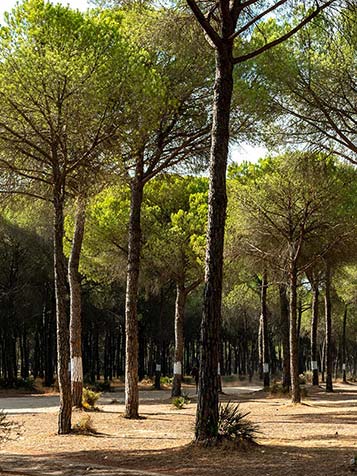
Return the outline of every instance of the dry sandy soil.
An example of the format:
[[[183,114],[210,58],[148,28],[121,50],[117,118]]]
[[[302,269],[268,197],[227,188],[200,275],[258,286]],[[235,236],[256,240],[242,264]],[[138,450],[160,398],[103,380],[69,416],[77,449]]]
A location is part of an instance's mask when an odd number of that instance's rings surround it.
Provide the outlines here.
[[[140,408],[144,419],[132,421],[122,418],[123,406],[116,402],[102,406],[102,411],[89,413],[98,434],[94,435],[73,434],[64,436],[56,435],[56,413],[50,412],[9,415],[9,419],[21,425],[17,436],[13,431],[13,438],[0,448],[0,475],[73,476],[87,475],[94,476],[121,476],[129,474],[133,476],[209,476],[214,475],[233,476],[335,476],[351,474],[357,467],[351,464],[351,458],[357,455],[357,384],[336,384],[334,394],[327,394],[321,389],[309,390],[309,396],[302,405],[291,405],[287,399],[267,396],[264,392],[242,393],[235,400],[240,401],[242,410],[251,412],[249,418],[259,425],[261,433],[256,447],[244,449],[226,447],[215,449],[198,448],[192,445],[195,407],[194,401],[181,410],[176,410],[169,402],[167,393],[163,393],[159,399],[144,398]],[[88,413],[76,411],[73,416],[74,425]]]

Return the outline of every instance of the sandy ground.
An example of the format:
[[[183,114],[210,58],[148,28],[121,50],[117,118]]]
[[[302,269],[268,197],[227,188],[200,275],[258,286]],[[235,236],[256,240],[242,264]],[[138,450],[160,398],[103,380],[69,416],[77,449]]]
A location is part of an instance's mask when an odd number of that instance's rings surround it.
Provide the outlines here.
[[[52,410],[55,397],[31,397],[0,399],[0,408],[9,400],[13,400],[12,414],[7,418],[22,425],[0,450],[0,475],[73,476],[87,475],[96,476],[120,476],[130,474],[134,476],[203,476],[208,475],[239,476],[335,476],[351,474],[355,468],[349,461],[357,454],[357,384],[346,385],[337,384],[334,394],[327,394],[321,389],[309,390],[310,395],[302,405],[291,405],[287,399],[271,397],[253,387],[237,390],[233,387],[225,389],[226,395],[222,399],[240,401],[242,410],[251,412],[249,418],[258,424],[260,429],[259,445],[245,450],[228,447],[213,449],[196,448],[192,443],[196,405],[194,401],[182,410],[177,410],[168,402],[169,392],[142,392],[141,415],[146,418],[139,420],[127,420],[122,417],[123,405],[115,394],[105,395],[101,402],[101,412],[90,413],[97,435],[56,435],[56,413]],[[73,425],[88,413],[76,411],[73,416]],[[40,404],[41,400],[52,405],[48,407]],[[23,398],[28,399],[29,405],[24,404]],[[38,407],[32,407],[34,398]]]

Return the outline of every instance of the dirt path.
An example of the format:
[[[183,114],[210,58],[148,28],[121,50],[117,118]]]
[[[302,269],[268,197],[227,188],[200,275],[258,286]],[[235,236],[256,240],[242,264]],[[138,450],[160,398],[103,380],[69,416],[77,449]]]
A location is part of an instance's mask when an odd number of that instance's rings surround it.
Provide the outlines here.
[[[229,447],[222,449],[203,449],[192,446],[195,406],[194,402],[181,411],[174,409],[167,401],[167,394],[159,395],[157,399],[148,399],[141,404],[141,413],[146,419],[132,421],[122,418],[123,405],[103,400],[103,411],[89,414],[99,434],[91,436],[73,434],[64,436],[56,436],[56,414],[51,412],[13,415],[8,418],[23,424],[18,437],[6,443],[0,453],[0,466],[5,474],[36,476],[78,476],[82,475],[103,476],[159,476],[336,476],[350,475],[354,468],[350,463],[351,458],[357,454],[357,385],[337,385],[335,394],[325,394],[322,389],[310,390],[311,395],[302,405],[294,406],[284,399],[267,397],[263,392],[241,393],[240,398],[242,410],[251,412],[250,418],[260,426],[259,446],[244,451]],[[73,419],[74,424],[88,414],[75,411]],[[233,398],[229,394],[224,400]]]
[[[0,408],[9,414],[44,413],[53,413],[58,411],[59,399],[58,395],[29,395],[18,397],[14,396],[10,397],[4,397],[0,395]],[[159,391],[151,390],[141,390],[139,393],[141,402],[143,403],[168,401],[170,398],[170,390],[164,390]],[[224,387],[224,393],[233,399],[239,398],[244,395],[248,395],[261,389],[261,385],[249,385],[242,386],[228,386]],[[113,399],[120,404],[124,404],[124,390],[103,394],[99,401],[100,406],[105,407],[112,404]],[[188,386],[185,390],[190,398],[195,398],[194,388]]]

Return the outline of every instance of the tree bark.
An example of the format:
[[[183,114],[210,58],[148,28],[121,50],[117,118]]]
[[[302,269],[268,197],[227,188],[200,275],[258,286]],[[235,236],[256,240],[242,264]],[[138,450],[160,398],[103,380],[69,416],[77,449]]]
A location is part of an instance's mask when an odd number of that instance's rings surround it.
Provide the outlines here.
[[[227,202],[226,191],[226,176],[229,136],[229,124],[230,110],[233,87],[233,75],[232,44],[228,39],[225,45],[215,51],[216,67],[213,110],[213,120],[211,140],[209,201],[204,295],[203,314],[201,325],[201,343],[198,400],[195,431],[196,441],[207,444],[216,443],[218,428],[218,371],[221,318],[222,278],[224,235]],[[224,32],[225,36],[230,32]]]
[[[292,403],[301,403],[301,398],[299,382],[298,361],[298,349],[297,326],[297,273],[296,264],[292,263],[289,275],[290,285],[290,360],[291,382]]]
[[[319,375],[317,361],[317,331],[318,327],[319,295],[319,291],[318,282],[317,280],[313,282],[312,316],[311,321],[311,359],[312,381],[312,385],[319,385]]]
[[[55,179],[54,192],[54,277],[55,286],[56,306],[57,342],[57,372],[60,395],[60,407],[58,421],[58,434],[68,434],[71,430],[71,415],[72,409],[71,390],[69,374],[69,332],[66,311],[66,297],[67,293],[66,284],[66,267],[65,258],[63,250],[64,226],[63,205],[64,201],[63,192],[63,188],[60,179]]]
[[[172,389],[172,397],[181,396],[181,389],[183,369],[184,343],[184,317],[185,307],[187,295],[184,285],[178,283],[176,286],[175,318],[175,343],[174,366],[174,377]]]
[[[346,335],[347,315],[347,305],[346,303],[344,310],[343,324],[342,337],[342,372],[343,382],[347,384],[346,371]]]
[[[263,383],[264,387],[269,387],[270,385],[269,353],[268,330],[267,323],[267,289],[268,285],[267,278],[267,274],[265,269],[262,276],[261,287],[261,308],[260,323],[262,343],[263,370]]]
[[[326,334],[326,345],[325,349],[326,361],[326,392],[332,392],[333,390],[332,376],[333,372],[332,346],[332,330],[331,307],[331,299],[330,295],[331,283],[331,272],[330,267],[327,263],[326,267],[325,286],[325,312]]]
[[[279,284],[280,308],[280,323],[281,335],[283,351],[282,366],[283,370],[282,381],[282,386],[287,389],[289,389],[291,384],[290,367],[290,356],[289,333],[289,302],[287,297],[286,288],[285,284]]]
[[[82,342],[81,303],[81,291],[79,271],[79,263],[82,244],[84,233],[85,221],[86,199],[82,196],[77,197],[77,207],[75,221],[75,227],[73,236],[71,252],[68,267],[68,273],[70,292],[70,347],[71,369],[72,404],[77,407],[82,407],[83,376],[82,353]]]
[[[142,168],[142,161],[139,157],[137,164],[135,175],[131,183],[131,199],[129,225],[128,248],[127,282],[126,291],[125,316],[126,348],[125,375],[125,417],[133,419],[139,418],[138,365],[138,334],[137,305],[139,278],[141,243],[141,209],[143,197]]]

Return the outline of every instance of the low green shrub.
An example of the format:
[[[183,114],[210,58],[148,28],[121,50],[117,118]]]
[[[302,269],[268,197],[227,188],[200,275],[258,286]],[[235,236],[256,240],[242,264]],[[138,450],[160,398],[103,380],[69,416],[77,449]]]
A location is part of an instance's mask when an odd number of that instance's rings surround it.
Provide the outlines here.
[[[185,405],[190,403],[190,399],[189,399],[188,395],[184,394],[178,397],[174,397],[171,401],[171,402],[175,408],[179,409],[183,409]]]
[[[269,388],[269,391],[271,395],[288,395],[290,394],[289,389],[288,387],[284,386],[279,382],[273,382]]]
[[[82,397],[82,406],[86,409],[90,410],[97,409],[96,404],[96,403],[102,394],[100,392],[96,392],[87,388],[83,388]]]
[[[21,389],[28,390],[32,391],[35,390],[35,381],[33,377],[29,377],[25,379],[21,378],[17,378],[13,380],[10,381],[6,379],[0,379],[0,388],[9,389],[11,388],[16,389]]]
[[[239,404],[233,404],[229,402],[226,404],[220,404],[219,409],[219,413],[218,432],[217,436],[219,441],[232,441],[237,444],[246,443],[255,443],[258,433],[259,433],[258,426],[246,418],[250,413],[243,413],[240,411]]]

